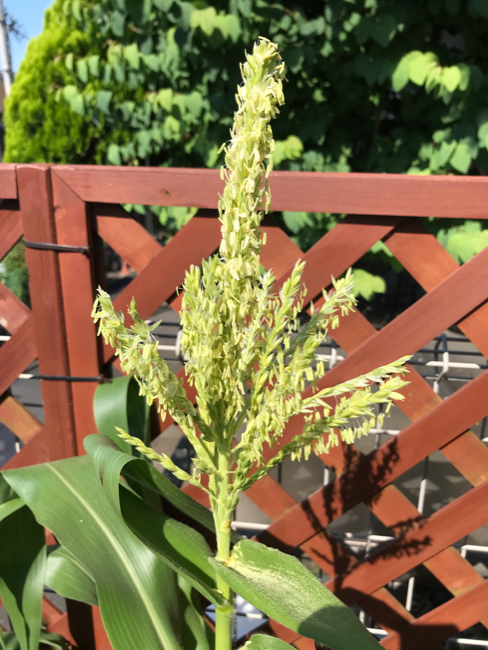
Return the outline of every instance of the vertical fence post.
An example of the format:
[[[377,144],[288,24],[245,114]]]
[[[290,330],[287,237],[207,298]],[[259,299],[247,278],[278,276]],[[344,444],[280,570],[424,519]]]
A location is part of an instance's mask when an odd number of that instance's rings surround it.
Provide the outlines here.
[[[91,315],[96,287],[96,262],[98,253],[94,249],[93,242],[98,240],[93,233],[90,211],[85,203],[52,168],[52,183],[56,229],[59,244],[86,248],[86,253],[66,252],[61,254],[59,260],[71,375],[75,377],[95,378],[103,374],[103,362],[102,345],[96,334],[96,328]],[[89,380],[71,383],[73,398],[77,453],[84,454],[83,440],[86,436],[97,431],[93,410],[94,395],[98,382]],[[112,650],[102,622],[98,607],[92,607],[93,634],[96,650]]]
[[[73,395],[75,426],[78,454],[84,454],[83,441],[85,436],[97,431],[93,410],[94,394],[98,384],[95,378],[103,374],[103,365],[102,346],[96,335],[96,328],[91,317],[91,313],[96,290],[95,277],[95,252],[93,248],[93,235],[89,210],[85,203],[56,172],[54,167],[52,173],[52,182],[56,228],[59,244],[86,248],[85,252],[64,252],[59,257],[62,290],[68,345],[68,351],[71,375],[75,377],[84,377],[88,380],[73,382],[71,388]]]
[[[30,292],[37,344],[40,374],[52,376],[70,376],[74,374],[69,353],[70,345],[66,314],[69,309],[69,296],[64,296],[61,274],[61,261],[64,254],[51,250],[39,250],[26,247],[26,259],[30,276]],[[57,231],[52,186],[52,169],[48,165],[18,166],[19,197],[25,240],[31,242],[58,244],[62,242]],[[76,455],[77,451],[75,405],[72,382],[41,380],[45,417],[44,437],[39,443],[48,447],[47,457],[39,457],[39,461],[59,459]],[[68,607],[68,628],[77,643],[87,650],[110,650],[104,631],[100,629],[98,613],[92,617],[92,608],[74,603],[72,608]],[[39,441],[35,440],[31,443],[36,446]]]
[[[47,376],[66,376],[70,374],[58,255],[55,251],[26,248],[26,259],[30,276],[30,292],[38,356],[40,374]],[[53,244],[57,243],[51,189],[51,171],[47,165],[17,166],[18,189],[25,241]],[[70,383],[63,381],[52,381],[40,380],[44,405],[45,421],[45,431],[42,442],[43,447],[47,447],[47,457],[38,453],[39,460],[55,460],[72,456],[76,453],[72,395]]]

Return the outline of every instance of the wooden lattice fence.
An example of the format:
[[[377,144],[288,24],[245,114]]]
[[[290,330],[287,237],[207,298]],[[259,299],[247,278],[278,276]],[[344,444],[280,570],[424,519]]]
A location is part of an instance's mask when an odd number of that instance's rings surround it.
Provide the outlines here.
[[[0,349],[0,418],[26,445],[5,467],[17,467],[82,453],[82,438],[96,430],[92,406],[94,391],[100,378],[108,375],[114,352],[101,344],[90,316],[96,286],[104,283],[102,240],[108,243],[138,274],[116,299],[115,308],[125,310],[134,295],[142,318],[149,318],[165,301],[177,311],[182,297],[175,294],[190,264],[198,264],[216,250],[221,236],[215,208],[223,185],[216,170],[0,165],[0,260],[22,235],[29,244],[26,253],[30,275],[31,311],[0,283],[0,322],[12,336]],[[484,372],[443,401],[412,367],[401,408],[411,422],[402,432],[365,456],[355,447],[338,447],[320,459],[335,472],[335,478],[299,504],[269,475],[246,493],[273,522],[257,539],[283,549],[301,549],[331,578],[327,585],[347,604],[357,603],[388,633],[381,645],[390,650],[437,649],[442,641],[476,623],[488,626],[488,583],[452,544],[488,522],[488,449],[469,428],[488,415],[488,370]],[[455,322],[481,353],[488,357],[488,248],[460,268],[423,225],[419,217],[484,219],[488,202],[488,179],[474,178],[276,172],[271,175],[272,209],[349,214],[305,254],[268,218],[264,224],[268,244],[263,248],[262,265],[273,269],[281,286],[299,256],[307,261],[304,279],[311,300],[381,240],[427,293],[379,332],[358,311],[343,320],[332,337],[348,356],[325,374],[321,386],[334,384],[420,349]],[[437,449],[474,487],[427,518],[391,483]],[[359,561],[326,530],[328,525],[362,501],[396,538]],[[421,564],[455,597],[416,620],[386,587],[388,583]],[[120,207],[122,203],[198,207],[197,214],[164,248]],[[8,393],[13,381],[38,358],[45,414],[45,426]],[[64,632],[77,642],[85,613],[78,608],[69,618],[46,600],[45,617],[51,629]],[[314,648],[313,643],[270,620],[269,630],[302,650]],[[108,647],[98,615],[94,609],[92,643],[99,650]],[[301,430],[302,420],[296,417],[286,429],[282,445]],[[196,499],[204,494],[188,489]],[[172,423],[168,416],[160,431]]]

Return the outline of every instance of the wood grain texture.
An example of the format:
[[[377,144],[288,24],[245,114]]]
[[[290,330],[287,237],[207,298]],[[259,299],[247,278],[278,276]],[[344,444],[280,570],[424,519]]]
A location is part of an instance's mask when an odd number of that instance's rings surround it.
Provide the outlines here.
[[[30,293],[35,329],[33,336],[37,347],[40,373],[46,375],[56,375],[65,376],[70,375],[64,315],[64,307],[61,289],[58,255],[55,251],[28,249],[26,251],[26,259],[30,274]],[[27,240],[36,242],[57,243],[52,202],[51,181],[50,169],[45,166],[20,166],[17,171],[19,191],[19,197],[24,233]],[[40,380],[44,406],[46,428],[49,432],[50,459],[54,460],[72,456],[75,452],[75,436],[73,416],[71,386],[66,382]],[[21,453],[26,454],[26,449],[38,443],[38,434]]]
[[[119,205],[94,204],[91,209],[96,221],[96,229],[101,238],[138,273],[143,270],[152,259],[162,250],[162,246],[153,238],[143,226],[134,219]]]
[[[332,278],[336,278],[343,273],[368,251],[377,242],[391,233],[401,220],[396,217],[376,217],[372,219],[367,219],[363,217],[348,217],[337,225],[323,237],[309,250],[304,254],[299,254],[278,280],[277,285],[282,286],[284,279],[290,276],[296,261],[299,257],[306,262],[302,280],[307,289],[307,300],[311,300],[321,293],[323,288],[331,285]],[[265,246],[263,250],[262,258],[264,266],[270,254],[274,256],[275,251]],[[272,245],[277,246],[277,242]]]
[[[43,428],[43,424],[20,402],[11,395],[5,397],[0,403],[0,421],[6,426],[21,440],[26,444]]]
[[[18,195],[17,191],[16,170],[16,164],[2,163],[0,166],[0,199],[16,199]]]
[[[417,217],[422,216],[485,219],[488,199],[488,182],[484,177],[422,176],[394,174],[374,174],[276,171],[270,174],[272,197],[271,210],[278,210]],[[224,186],[219,170],[199,169],[103,167],[83,165],[54,167],[83,200],[91,202],[118,203],[139,203],[150,205],[183,206],[215,209]]]
[[[4,257],[21,237],[23,233],[21,216],[19,210],[11,210],[5,209],[3,205],[0,205],[0,260]]]
[[[74,376],[87,377],[96,377],[102,373],[101,341],[97,339],[96,327],[91,316],[95,294],[94,261],[93,253],[87,256],[79,253],[61,253],[59,257],[59,262],[64,308],[64,314],[67,337],[70,374]],[[52,176],[53,196],[55,208],[55,218],[58,243],[76,246],[92,246],[91,224],[86,205],[54,171]],[[93,382],[77,382],[72,384],[73,406],[78,454],[84,454],[83,440],[86,436],[97,431],[93,410],[94,394],[98,384]]]
[[[30,317],[31,313],[30,309],[11,291],[7,287],[4,283],[0,283],[0,323],[11,335],[15,333],[26,320]]]

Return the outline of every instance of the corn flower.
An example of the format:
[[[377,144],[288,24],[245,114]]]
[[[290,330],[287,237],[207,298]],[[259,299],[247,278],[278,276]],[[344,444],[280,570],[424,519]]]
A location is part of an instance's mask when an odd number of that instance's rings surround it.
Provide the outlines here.
[[[288,456],[298,459],[313,452],[325,453],[340,440],[350,443],[370,430],[377,416],[378,405],[385,405],[387,414],[393,399],[403,399],[397,391],[404,386],[405,358],[332,388],[319,389],[319,383],[325,372],[323,363],[316,358],[317,349],[327,335],[355,306],[351,273],[338,280],[303,328],[298,319],[306,304],[306,290],[301,281],[305,263],[299,260],[278,293],[274,292],[275,277],[270,270],[260,274],[261,220],[270,203],[269,177],[274,147],[270,122],[283,102],[284,65],[275,44],[262,37],[241,67],[242,81],[236,96],[238,106],[229,142],[223,148],[226,163],[221,171],[226,185],[219,204],[222,238],[219,253],[186,273],[181,319],[186,378],[197,390],[196,406],[187,397],[182,383],[158,354],[156,340],[132,303],[129,311],[135,324],[126,329],[123,314],[117,314],[108,295],[100,290],[92,313],[106,342],[115,347],[124,371],[134,375],[149,403],[156,402],[163,415],[169,413],[195,448],[194,469],[192,476],[176,467],[167,456],[158,454],[124,432],[119,435],[180,478],[201,487],[201,474],[209,475],[208,489],[218,530],[227,530],[240,493]],[[265,461],[264,450],[278,445],[289,419],[305,414],[304,431],[279,448],[271,460]],[[311,396],[302,397],[307,386],[314,387]],[[220,556],[230,555],[222,547]]]

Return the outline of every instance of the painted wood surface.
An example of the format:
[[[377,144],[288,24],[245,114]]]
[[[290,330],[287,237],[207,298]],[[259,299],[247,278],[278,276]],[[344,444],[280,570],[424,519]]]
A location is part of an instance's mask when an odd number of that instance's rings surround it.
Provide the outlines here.
[[[271,210],[279,210],[416,217],[420,216],[485,219],[488,200],[488,187],[483,177],[434,176],[429,177],[412,175],[274,171],[270,176],[272,195]],[[217,208],[218,194],[222,193],[224,185],[219,170],[204,169],[111,167],[82,165],[57,167],[57,171],[83,200],[89,202],[117,203],[208,208]]]

